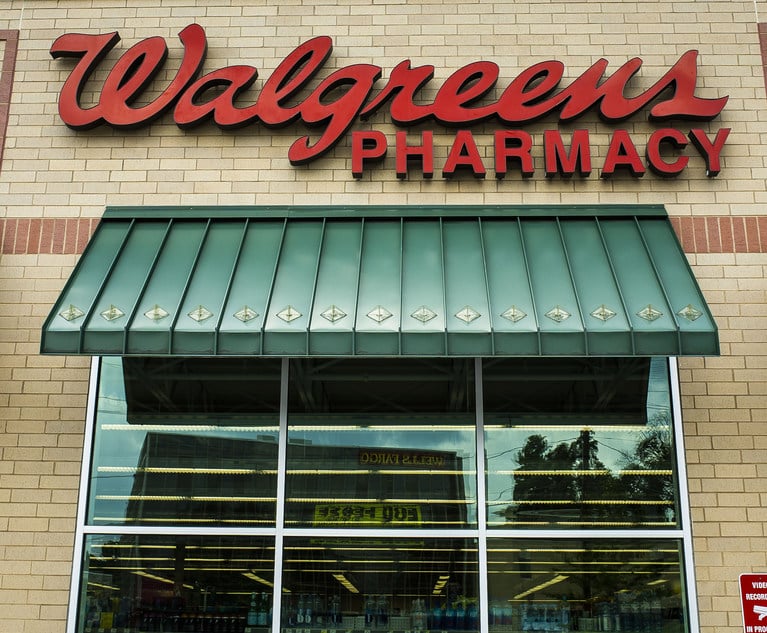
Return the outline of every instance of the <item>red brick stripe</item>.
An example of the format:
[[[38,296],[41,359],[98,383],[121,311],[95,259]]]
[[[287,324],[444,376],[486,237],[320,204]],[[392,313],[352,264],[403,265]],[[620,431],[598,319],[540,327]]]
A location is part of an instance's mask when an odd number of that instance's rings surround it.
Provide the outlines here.
[[[2,159],[6,136],[10,108],[10,104],[14,74],[16,63],[19,33],[17,30],[0,30],[0,40],[5,42],[1,65],[0,66],[0,170],[2,167]]]
[[[767,253],[767,216],[698,216],[694,217],[671,217],[670,221],[680,240],[684,251],[690,253]],[[5,218],[0,218],[0,251],[4,254],[80,254],[99,223],[99,218]]]
[[[0,251],[4,254],[78,254],[82,252],[99,222],[98,218],[18,218],[0,219],[0,231],[1,245]]]
[[[705,217],[674,217],[670,219],[676,231],[685,252],[694,253],[767,253],[767,216],[707,216]]]

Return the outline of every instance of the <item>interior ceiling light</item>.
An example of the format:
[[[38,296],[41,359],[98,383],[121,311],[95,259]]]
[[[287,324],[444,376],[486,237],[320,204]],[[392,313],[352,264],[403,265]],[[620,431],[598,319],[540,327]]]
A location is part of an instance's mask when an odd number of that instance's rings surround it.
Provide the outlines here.
[[[242,575],[249,579],[265,585],[269,587],[274,587],[274,584],[272,582],[265,579],[252,572],[246,572],[242,574]]]
[[[569,578],[569,576],[560,574],[551,579],[515,596],[513,599],[520,599],[525,597],[531,594],[553,585],[563,581]]]
[[[133,574],[141,576],[153,580],[164,583],[169,584],[174,584],[174,581],[167,579],[167,578],[155,575],[142,570],[138,571],[134,571]]]
[[[332,575],[336,580],[350,592],[356,594],[360,592],[353,583],[342,573],[336,573]]]
[[[437,580],[432,591],[432,595],[440,595],[450,579],[450,575],[440,575]]]
[[[120,591],[121,590],[117,587],[112,586],[95,582],[91,581],[88,581],[88,586],[92,586],[104,589],[116,591]]]

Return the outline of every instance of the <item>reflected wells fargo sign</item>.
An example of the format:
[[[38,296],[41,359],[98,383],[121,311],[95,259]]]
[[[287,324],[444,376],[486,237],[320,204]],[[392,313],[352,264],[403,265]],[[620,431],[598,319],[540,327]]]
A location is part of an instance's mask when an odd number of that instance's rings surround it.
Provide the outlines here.
[[[304,165],[332,149],[358,120],[363,120],[384,109],[396,126],[405,127],[435,123],[457,129],[441,171],[444,178],[463,170],[482,178],[490,166],[501,179],[513,168],[528,178],[535,173],[532,149],[535,142],[542,145],[545,176],[590,175],[592,168],[592,152],[588,129],[574,129],[566,134],[552,128],[535,137],[520,127],[548,116],[568,123],[594,111],[605,121],[615,123],[629,119],[647,107],[650,121],[710,121],[720,114],[729,98],[702,98],[696,95],[697,51],[687,51],[648,89],[627,97],[629,82],[642,66],[642,59],[632,58],[606,77],[608,61],[602,58],[560,89],[566,66],[558,60],[543,61],[526,68],[501,89],[495,89],[501,70],[493,61],[476,61],[456,70],[438,86],[432,85],[435,69],[432,65],[412,66],[410,59],[399,62],[379,87],[383,68],[372,64],[352,64],[318,77],[332,50],[332,39],[323,35],[302,43],[282,60],[251,97],[245,93],[258,80],[258,68],[244,64],[230,65],[201,75],[207,44],[203,27],[193,23],[178,33],[184,49],[181,63],[170,82],[159,87],[153,80],[165,63],[169,48],[162,37],[151,37],[138,42],[120,56],[100,86],[88,86],[104,58],[120,39],[118,33],[61,35],[50,48],[52,57],[77,59],[62,88],[59,100],[59,115],[69,127],[79,130],[104,125],[123,130],[147,125],[170,110],[177,125],[186,130],[209,120],[224,130],[259,124],[269,129],[299,124],[317,131],[294,140],[287,153],[292,165]],[[614,129],[602,154],[600,175],[607,178],[620,169],[641,177],[648,168],[661,176],[674,177],[686,169],[692,153],[703,159],[709,177],[720,172],[720,154],[731,129],[722,128],[712,134],[696,126],[686,130],[660,126],[639,144],[626,129]],[[394,136],[397,177],[407,178],[409,163],[420,163],[423,178],[434,175],[433,131],[397,132]],[[351,133],[352,174],[356,177],[385,156],[393,140],[377,129]],[[484,122],[499,125],[493,136],[492,165],[487,167],[469,127]],[[86,88],[97,90],[98,97],[86,107],[79,98]],[[436,95],[430,102],[422,97],[426,87]],[[142,97],[151,85],[155,98]]]
[[[409,451],[373,449],[361,449],[358,454],[358,463],[365,466],[382,467],[427,468],[432,469],[455,468],[455,454],[432,451]]]

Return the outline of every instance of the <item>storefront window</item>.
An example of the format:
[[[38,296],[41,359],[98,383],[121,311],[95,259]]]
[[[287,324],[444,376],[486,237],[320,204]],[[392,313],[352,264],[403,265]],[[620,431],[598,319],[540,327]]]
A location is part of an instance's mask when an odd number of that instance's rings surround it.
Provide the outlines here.
[[[70,633],[96,633],[116,629],[122,633],[381,633],[621,631],[625,633],[689,633],[695,624],[690,615],[690,536],[679,488],[669,365],[665,359],[634,358],[404,359],[220,359],[102,358],[93,426],[93,457],[82,503],[88,509],[77,530],[82,572],[70,618]]]
[[[283,570],[282,627],[288,633],[308,629],[358,631],[478,631],[478,547],[475,539],[384,539],[293,538],[285,540]]]
[[[90,523],[100,525],[275,525],[280,368],[279,361],[217,363],[201,360],[128,359],[108,358],[102,360],[88,517]]]
[[[472,361],[435,359],[426,361],[295,361],[291,368],[286,487],[286,526],[385,528],[459,528],[476,525],[476,483],[474,389]]]
[[[680,633],[684,630],[684,577],[680,542],[675,540],[629,539],[625,540],[567,539],[493,539],[488,540],[489,626],[491,633],[514,631],[548,631],[555,632],[578,631],[611,631],[661,633]]]
[[[678,527],[679,515],[667,364],[664,359],[639,359],[577,359],[571,360],[489,361],[484,368],[485,424],[488,501],[487,523],[490,528],[538,529],[631,528],[653,529]]]
[[[270,617],[273,589],[274,539],[269,537],[160,536],[99,535],[87,537],[84,550],[80,608],[81,631],[91,632],[115,630],[156,632],[163,631],[215,633],[225,631],[240,633],[248,626],[266,627]]]

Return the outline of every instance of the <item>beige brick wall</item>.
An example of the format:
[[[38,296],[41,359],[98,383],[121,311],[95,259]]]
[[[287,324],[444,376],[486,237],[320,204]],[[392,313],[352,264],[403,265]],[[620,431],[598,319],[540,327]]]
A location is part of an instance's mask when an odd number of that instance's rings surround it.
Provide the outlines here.
[[[138,205],[663,203],[672,216],[764,216],[767,187],[765,95],[756,24],[767,19],[767,2],[683,0],[675,2],[601,2],[410,0],[285,0],[275,3],[228,0],[179,0],[168,4],[149,0],[5,0],[0,8],[0,28],[20,31],[18,58],[4,159],[0,173],[0,218],[98,218],[106,205]],[[602,55],[611,60],[611,70],[633,55],[645,62],[634,82],[638,89],[650,86],[686,49],[698,48],[700,95],[731,97],[719,120],[700,126],[711,132],[731,126],[720,177],[707,180],[698,157],[678,179],[614,177],[564,180],[543,178],[540,146],[535,149],[537,173],[525,182],[520,177],[442,180],[438,175],[453,134],[435,126],[435,180],[424,180],[414,171],[406,182],[395,179],[393,147],[385,164],[371,168],[359,182],[351,177],[349,136],[325,157],[299,169],[288,164],[287,147],[305,131],[299,126],[270,132],[255,124],[237,133],[223,133],[209,125],[183,133],[165,117],[151,127],[125,134],[102,128],[74,134],[57,117],[56,98],[72,64],[51,59],[47,52],[56,36],[69,32],[121,32],[119,51],[152,34],[165,37],[171,50],[168,67],[175,68],[181,54],[177,33],[193,20],[204,26],[210,43],[206,71],[236,62],[257,65],[262,81],[294,46],[313,35],[331,35],[335,46],[325,71],[356,62],[377,63],[387,74],[402,58],[436,65],[435,86],[466,62],[489,58],[501,66],[500,88],[529,64],[555,57],[566,63],[567,83]],[[63,633],[72,550],[88,362],[79,358],[44,358],[37,355],[41,323],[75,261],[75,255],[0,254],[0,570],[0,633]],[[767,296],[766,253],[690,254],[690,259],[721,328],[722,357],[680,362],[702,632],[741,631],[737,586],[738,573],[767,570]],[[590,115],[576,125],[591,129],[596,169],[604,156],[605,141],[611,129]],[[471,128],[490,170],[493,124]],[[636,116],[623,125],[642,142],[653,128]],[[394,129],[381,114],[354,129],[381,129],[393,140]],[[536,137],[555,124],[551,120],[524,128]]]
[[[738,582],[739,573],[767,571],[767,413],[767,254],[699,254],[690,256],[697,277],[719,324],[722,354],[719,358],[685,359],[680,362],[683,413],[699,601],[702,631],[742,631]]]
[[[47,310],[70,271],[75,259],[73,255],[0,255],[0,509],[0,629],[1,633],[63,631],[71,571],[89,359],[83,358],[43,357],[38,355],[40,326]]]

